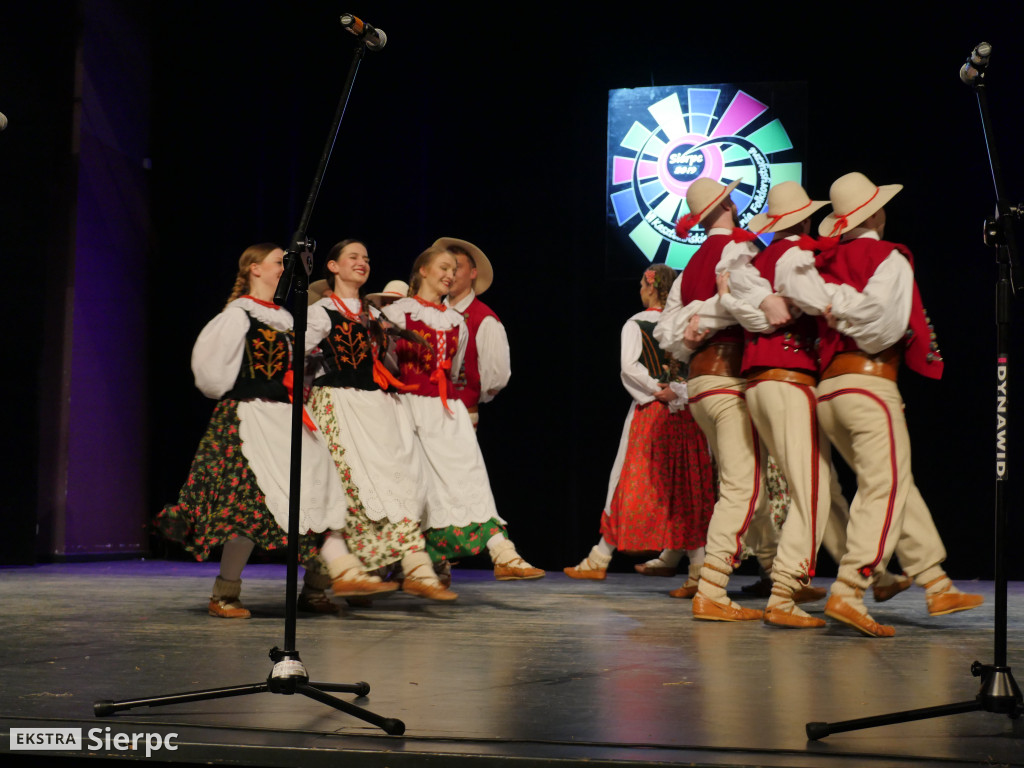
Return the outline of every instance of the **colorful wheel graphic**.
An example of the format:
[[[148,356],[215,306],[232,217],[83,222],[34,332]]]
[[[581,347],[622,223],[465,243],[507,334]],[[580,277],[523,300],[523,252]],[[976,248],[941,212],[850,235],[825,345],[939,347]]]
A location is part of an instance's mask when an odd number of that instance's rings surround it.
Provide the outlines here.
[[[697,226],[684,239],[675,234],[674,222],[688,211],[685,200],[686,191],[696,178],[709,177],[725,184],[740,180],[731,196],[737,207],[741,227],[764,208],[769,187],[785,180],[802,181],[802,163],[795,160],[793,143],[778,117],[770,120],[769,107],[733,85],[627,89],[609,92],[609,217],[650,262],[664,261],[675,269],[682,269],[707,235]]]

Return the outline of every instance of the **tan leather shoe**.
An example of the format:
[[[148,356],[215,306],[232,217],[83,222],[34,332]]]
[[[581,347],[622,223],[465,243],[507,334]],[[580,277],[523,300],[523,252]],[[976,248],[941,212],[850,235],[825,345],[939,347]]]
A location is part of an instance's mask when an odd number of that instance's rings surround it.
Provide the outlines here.
[[[930,616],[938,616],[971,609],[978,607],[983,604],[984,599],[981,595],[958,592],[944,592],[932,595],[925,595]]]
[[[211,597],[208,606],[208,611],[210,615],[223,618],[236,618],[240,619],[249,618],[251,615],[250,611],[243,606],[237,598],[233,599]]]
[[[892,637],[895,633],[894,627],[880,624],[872,619],[868,614],[861,614],[841,597],[833,594],[826,603],[825,614],[856,629],[866,635],[874,637]]]
[[[877,584],[872,587],[873,599],[877,602],[884,602],[894,597],[914,584],[909,577],[903,576],[892,583],[883,585]]]
[[[577,566],[563,568],[563,573],[573,579],[586,580],[606,580],[607,569],[584,569]]]
[[[698,588],[698,582],[694,580],[691,585],[690,579],[680,587],[669,592],[670,597],[682,599],[691,599],[697,594]]]
[[[723,621],[733,622],[763,619],[764,613],[760,610],[743,608],[729,604],[720,604],[715,602],[698,592],[693,598],[692,609],[694,618],[702,620]]]
[[[520,557],[517,557],[507,563],[499,565],[495,563],[494,570],[494,575],[496,580],[529,580],[541,578],[545,576],[545,571],[532,566]]]
[[[799,588],[793,592],[792,597],[794,602],[798,604],[817,601],[823,599],[827,596],[827,589],[808,585]]]
[[[445,602],[449,602],[457,600],[458,594],[448,589],[439,582],[428,582],[423,580],[407,578],[402,582],[402,591],[417,596],[430,600]]]
[[[396,591],[399,585],[394,582],[385,582],[378,579],[372,580],[368,578],[346,579],[343,575],[333,579],[331,588],[335,596],[339,597],[379,595]]]
[[[811,616],[803,616],[793,613],[792,610],[785,610],[780,607],[773,608],[765,608],[763,623],[775,626],[790,628],[818,628],[826,626],[826,622],[822,619]]]

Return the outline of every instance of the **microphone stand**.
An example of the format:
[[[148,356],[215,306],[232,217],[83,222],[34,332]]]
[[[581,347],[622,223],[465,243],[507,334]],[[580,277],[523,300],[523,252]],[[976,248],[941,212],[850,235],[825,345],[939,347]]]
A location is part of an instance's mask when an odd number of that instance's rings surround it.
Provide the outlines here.
[[[1000,166],[996,153],[982,68],[971,84],[977,95],[996,199],[996,215],[985,222],[984,241],[987,246],[996,248],[997,277],[996,290],[996,369],[995,542],[995,609],[994,660],[992,665],[974,661],[970,669],[972,675],[981,678],[982,684],[975,698],[967,701],[833,723],[813,722],[805,724],[808,739],[818,740],[829,734],[963,713],[981,711],[1004,714],[1014,720],[1024,713],[1024,699],[1007,663],[1007,585],[1005,543],[1007,518],[1005,495],[1009,464],[1005,447],[1008,443],[1010,363],[1010,302],[1013,291],[1013,272],[1020,273],[1012,220],[1022,218],[1024,206],[1012,206],[1003,198]]]
[[[359,38],[334,118],[300,221],[284,258],[284,270],[274,298],[276,304],[283,306],[291,290],[294,337],[292,361],[293,397],[291,420],[290,485],[287,543],[285,637],[283,650],[275,646],[268,654],[275,665],[265,682],[140,699],[119,701],[101,700],[94,702],[94,712],[97,717],[140,706],[154,707],[267,692],[288,695],[301,694],[379,727],[390,735],[403,735],[406,726],[401,720],[383,717],[330,695],[326,691],[354,693],[361,697],[369,693],[370,687],[366,682],[348,683],[311,682],[296,648],[297,584],[300,495],[301,491],[301,439],[303,408],[304,350],[307,315],[308,278],[312,271],[312,255],[316,244],[307,234],[308,226],[358,69],[368,46],[364,36]]]

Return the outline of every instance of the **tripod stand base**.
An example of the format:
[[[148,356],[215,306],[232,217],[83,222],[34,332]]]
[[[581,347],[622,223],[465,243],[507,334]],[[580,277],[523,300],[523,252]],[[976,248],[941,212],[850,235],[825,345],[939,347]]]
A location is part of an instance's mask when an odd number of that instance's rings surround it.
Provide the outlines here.
[[[358,696],[366,696],[370,691],[370,687],[365,681],[352,684],[312,682],[303,677],[278,678],[272,677],[262,683],[196,691],[142,699],[116,701],[102,700],[94,702],[94,714],[98,717],[109,716],[119,711],[145,706],[152,707],[269,692],[287,695],[300,694],[325,704],[378,727],[390,735],[402,735],[405,731],[405,725],[401,720],[383,717],[330,695],[325,691],[354,693]]]
[[[1024,714],[1024,698],[1008,667],[998,667],[974,662],[971,669],[973,675],[982,677],[982,686],[975,700],[832,723],[812,722],[806,724],[805,728],[808,739],[817,740],[835,733],[976,711],[982,711],[1006,714],[1013,720]]]

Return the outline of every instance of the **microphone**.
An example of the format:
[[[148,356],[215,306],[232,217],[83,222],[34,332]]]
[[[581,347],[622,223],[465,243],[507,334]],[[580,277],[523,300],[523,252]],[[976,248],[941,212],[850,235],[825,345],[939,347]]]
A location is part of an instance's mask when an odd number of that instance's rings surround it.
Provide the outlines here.
[[[340,17],[340,24],[354,35],[362,39],[369,50],[379,50],[385,46],[387,41],[387,37],[383,30],[378,29],[364,22],[360,19],[350,14],[345,14]]]
[[[6,116],[2,113],[0,113],[0,131],[5,130],[8,124],[8,120]]]
[[[992,49],[992,45],[986,42],[981,42],[973,50],[960,70],[959,76],[962,82],[968,85],[973,85],[979,80],[984,78],[985,71],[988,65]]]

